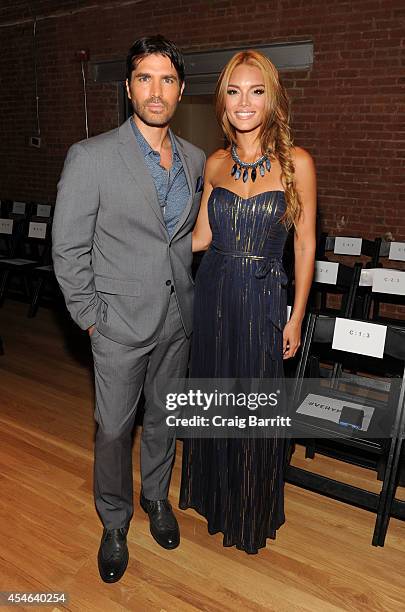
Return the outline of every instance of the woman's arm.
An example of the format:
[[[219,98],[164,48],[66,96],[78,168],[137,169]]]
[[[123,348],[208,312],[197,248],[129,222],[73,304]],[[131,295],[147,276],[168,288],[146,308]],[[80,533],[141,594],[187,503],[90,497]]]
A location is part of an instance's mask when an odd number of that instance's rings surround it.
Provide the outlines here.
[[[207,250],[211,243],[212,239],[212,234],[208,217],[208,200],[212,190],[212,185],[205,182],[204,185],[204,190],[202,195],[200,208],[195,226],[192,233],[192,252],[195,252]]]
[[[192,251],[195,252],[207,250],[211,243],[212,239],[212,234],[208,216],[208,201],[213,188],[213,175],[218,166],[218,152],[216,152],[207,159],[204,176],[204,186],[199,213],[192,234]]]
[[[316,177],[314,164],[310,155],[303,149],[295,148],[293,156],[295,171],[296,187],[301,199],[302,211],[296,226],[294,237],[295,276],[295,290],[294,305],[290,319],[284,329],[283,340],[284,338],[283,355],[284,359],[293,357],[300,345],[302,321],[304,317],[308,298],[313,278],[316,243],[315,229],[316,223]]]

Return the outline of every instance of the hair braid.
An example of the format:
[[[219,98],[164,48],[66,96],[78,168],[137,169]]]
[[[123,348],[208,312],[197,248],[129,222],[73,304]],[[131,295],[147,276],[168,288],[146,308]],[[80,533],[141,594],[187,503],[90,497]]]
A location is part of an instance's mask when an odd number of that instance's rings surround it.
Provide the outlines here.
[[[287,205],[287,209],[281,220],[286,223],[288,228],[295,225],[301,213],[301,203],[299,195],[296,188],[295,179],[295,169],[292,157],[292,148],[293,144],[291,135],[291,131],[287,122],[284,118],[283,113],[277,112],[274,121],[275,127],[274,153],[281,166],[281,177],[284,188]]]

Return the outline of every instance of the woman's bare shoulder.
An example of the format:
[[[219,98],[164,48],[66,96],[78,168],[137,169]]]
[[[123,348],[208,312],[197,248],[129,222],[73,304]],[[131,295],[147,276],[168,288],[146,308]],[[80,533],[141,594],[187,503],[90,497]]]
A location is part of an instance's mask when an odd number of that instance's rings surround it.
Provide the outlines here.
[[[302,192],[308,193],[312,194],[314,203],[316,199],[316,170],[314,162],[309,152],[300,147],[294,147],[292,150],[292,157],[295,171],[296,187]],[[303,198],[307,201],[307,198]]]
[[[224,160],[229,158],[229,150],[227,149],[219,149],[214,152],[208,157],[207,162],[208,162],[214,165],[223,162]]]
[[[218,149],[207,158],[206,167],[206,175],[211,178],[215,174],[220,170],[221,166],[225,161],[229,159],[229,151],[225,149]]]
[[[303,168],[315,165],[314,164],[313,159],[309,152],[305,149],[301,147],[294,146],[291,150],[292,157],[295,167],[299,167]]]

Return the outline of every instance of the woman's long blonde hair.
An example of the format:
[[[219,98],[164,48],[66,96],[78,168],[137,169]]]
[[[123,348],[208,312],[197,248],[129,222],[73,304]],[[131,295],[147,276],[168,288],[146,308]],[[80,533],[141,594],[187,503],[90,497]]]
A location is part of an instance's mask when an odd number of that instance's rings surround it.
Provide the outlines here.
[[[295,171],[291,153],[291,149],[293,145],[289,124],[290,116],[289,101],[286,91],[280,81],[277,69],[267,57],[258,51],[254,50],[247,50],[236,53],[223,69],[217,84],[215,97],[216,101],[216,113],[217,119],[229,143],[236,144],[236,131],[229,121],[225,109],[225,103],[230,76],[235,68],[242,64],[252,65],[260,69],[264,80],[267,108],[259,135],[262,153],[268,152],[279,161],[281,168],[281,177],[285,192],[287,207],[286,212],[282,219],[288,227],[295,226],[300,215],[301,209],[301,201],[295,185]]]

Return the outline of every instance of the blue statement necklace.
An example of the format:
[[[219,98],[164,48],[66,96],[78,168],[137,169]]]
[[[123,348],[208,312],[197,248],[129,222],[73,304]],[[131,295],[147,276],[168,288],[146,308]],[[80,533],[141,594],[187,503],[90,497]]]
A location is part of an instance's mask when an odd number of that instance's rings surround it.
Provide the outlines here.
[[[266,169],[269,173],[271,169],[271,163],[268,154],[264,154],[254,162],[243,162],[239,157],[236,150],[236,145],[232,143],[231,150],[231,154],[232,158],[235,163],[232,168],[231,173],[235,180],[239,180],[241,176],[244,183],[248,181],[249,177],[249,169],[252,182],[255,182],[257,175],[257,167],[262,178],[264,177]]]

